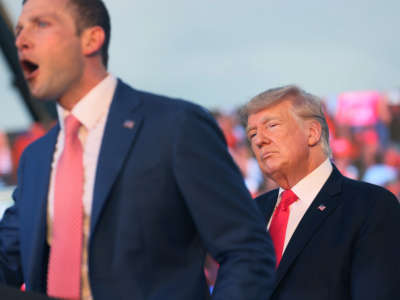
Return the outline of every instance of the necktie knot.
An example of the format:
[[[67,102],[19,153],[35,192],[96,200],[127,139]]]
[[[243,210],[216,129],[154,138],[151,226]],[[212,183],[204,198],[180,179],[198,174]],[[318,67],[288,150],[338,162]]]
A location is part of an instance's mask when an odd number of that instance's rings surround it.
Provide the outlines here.
[[[64,122],[65,122],[65,135],[69,137],[73,137],[78,135],[78,131],[81,125],[81,122],[73,115],[71,114],[67,116]]]
[[[286,190],[282,193],[281,197],[281,201],[279,205],[282,209],[286,211],[292,203],[296,201],[298,198],[296,194],[291,190]]]

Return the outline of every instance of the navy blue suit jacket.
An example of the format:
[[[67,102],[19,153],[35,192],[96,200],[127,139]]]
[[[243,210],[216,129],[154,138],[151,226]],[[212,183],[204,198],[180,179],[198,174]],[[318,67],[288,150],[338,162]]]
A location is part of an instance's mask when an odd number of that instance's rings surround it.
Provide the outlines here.
[[[246,189],[238,169],[227,152],[223,136],[208,112],[196,105],[180,100],[175,100],[135,90],[119,81],[107,120],[97,167],[91,216],[89,247],[89,277],[94,299],[163,299],[207,299],[209,295],[203,272],[203,264],[206,250],[220,263],[220,271],[212,299],[268,299],[274,279],[274,261],[272,244],[265,232],[265,220]],[[45,292],[48,249],[46,242],[46,208],[51,164],[59,128],[58,124],[44,137],[31,145],[24,153],[20,162],[18,186],[14,193],[15,205],[8,209],[0,225],[0,281],[15,285],[25,282],[28,290]],[[127,121],[135,126],[124,126]]]
[[[277,271],[275,286],[271,299],[278,300],[384,300],[400,299],[400,206],[395,196],[383,188],[363,182],[354,181],[341,175],[335,166],[333,172],[303,217],[287,246]],[[263,213],[269,221],[277,200],[278,190],[274,190],[261,196],[256,199]]]

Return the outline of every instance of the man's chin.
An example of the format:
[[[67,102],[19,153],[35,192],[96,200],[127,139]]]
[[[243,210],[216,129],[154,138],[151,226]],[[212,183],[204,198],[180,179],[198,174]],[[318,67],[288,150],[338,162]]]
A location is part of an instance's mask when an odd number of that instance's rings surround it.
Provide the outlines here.
[[[39,94],[32,94],[34,93],[31,94],[34,99],[37,100],[45,102],[52,101],[56,100],[55,99],[47,96],[43,96]]]
[[[30,92],[32,97],[37,100],[44,101],[53,101],[57,98],[55,96],[49,95],[49,94],[39,90],[32,87],[30,87]]]
[[[271,162],[267,164],[264,164],[263,168],[263,172],[266,176],[270,178],[274,178],[276,174],[279,174],[281,169],[280,164]]]
[[[279,160],[276,158],[270,157],[266,159],[265,158],[263,164],[265,169],[272,172],[280,168],[281,164]]]

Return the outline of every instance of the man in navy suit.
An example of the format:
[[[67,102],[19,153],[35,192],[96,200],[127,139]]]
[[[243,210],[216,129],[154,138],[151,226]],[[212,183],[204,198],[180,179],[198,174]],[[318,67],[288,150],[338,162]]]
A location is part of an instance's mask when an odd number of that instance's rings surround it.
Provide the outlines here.
[[[319,300],[324,299],[357,300],[400,299],[400,206],[394,195],[380,187],[346,178],[330,163],[329,131],[319,99],[295,86],[287,86],[265,91],[252,99],[243,110],[247,120],[247,134],[253,151],[264,174],[277,183],[280,188],[260,196],[256,199],[267,220],[277,259],[277,275],[271,300]]]
[[[0,225],[0,281],[17,287],[25,281],[27,290],[42,292],[49,291],[47,283],[57,281],[63,292],[48,292],[52,296],[69,298],[64,292],[68,289],[60,278],[73,267],[71,263],[63,262],[58,274],[54,266],[77,249],[65,246],[55,260],[50,259],[55,251],[54,241],[68,243],[75,234],[66,236],[58,233],[82,227],[82,252],[78,252],[81,263],[78,268],[81,299],[180,299],[189,300],[210,298],[203,271],[205,255],[207,251],[219,262],[220,268],[212,299],[268,299],[274,279],[274,256],[272,243],[265,233],[266,222],[245,187],[239,171],[227,151],[223,136],[208,112],[194,104],[135,90],[106,72],[110,25],[107,11],[101,0],[27,0],[24,4],[16,29],[16,43],[22,67],[33,96],[41,100],[56,99],[58,106],[59,122],[46,136],[29,146],[21,158],[18,176],[18,185],[13,195],[15,204],[7,210]],[[60,215],[66,220],[69,216],[62,211],[74,206],[77,186],[82,195],[78,202],[84,217],[77,223],[60,224]],[[71,165],[84,180],[78,180],[73,175],[63,181]],[[69,133],[69,119],[78,126],[74,134]],[[61,203],[60,198],[69,200]]]

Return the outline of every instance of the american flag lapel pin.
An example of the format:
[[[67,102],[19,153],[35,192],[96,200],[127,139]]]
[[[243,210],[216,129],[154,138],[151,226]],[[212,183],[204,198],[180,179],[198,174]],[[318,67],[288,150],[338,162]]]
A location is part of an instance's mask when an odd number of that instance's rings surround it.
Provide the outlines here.
[[[320,205],[319,205],[317,209],[321,211],[321,212],[325,210],[326,208],[327,207],[323,204],[322,204]]]
[[[135,122],[131,120],[126,120],[125,122],[124,120],[123,127],[129,129],[133,129],[133,128],[135,124]]]

